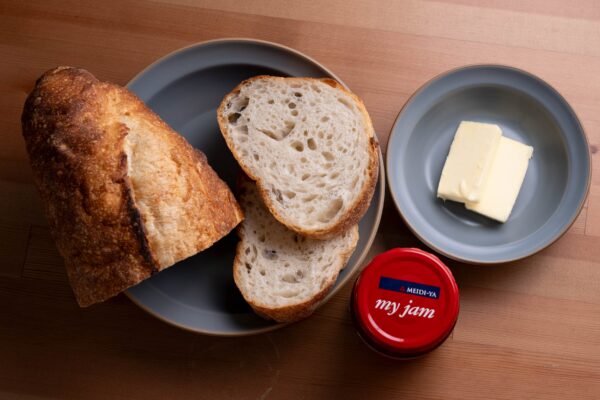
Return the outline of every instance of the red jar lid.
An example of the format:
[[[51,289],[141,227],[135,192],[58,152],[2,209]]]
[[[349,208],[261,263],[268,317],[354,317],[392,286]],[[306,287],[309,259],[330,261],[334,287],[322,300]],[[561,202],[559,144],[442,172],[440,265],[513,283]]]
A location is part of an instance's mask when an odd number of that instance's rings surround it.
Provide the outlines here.
[[[395,357],[413,357],[435,349],[450,335],[457,320],[459,309],[459,294],[457,285],[448,267],[437,257],[420,249],[408,248],[396,248],[376,256],[362,272],[355,285],[352,298],[354,317],[359,333],[369,345],[382,353]]]

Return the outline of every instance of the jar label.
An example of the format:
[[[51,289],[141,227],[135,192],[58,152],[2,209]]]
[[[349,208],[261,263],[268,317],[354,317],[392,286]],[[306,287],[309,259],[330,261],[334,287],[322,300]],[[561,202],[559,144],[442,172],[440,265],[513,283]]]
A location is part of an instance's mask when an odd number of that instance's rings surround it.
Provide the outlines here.
[[[382,276],[380,279],[379,286],[380,289],[388,290],[420,296],[436,299],[440,298],[440,287],[433,286],[386,277]]]
[[[384,311],[387,316],[397,315],[400,319],[406,316],[412,316],[430,319],[435,318],[435,309],[414,304],[412,299],[408,299],[404,302],[395,301],[381,298],[377,298],[373,307],[376,310]],[[436,286],[427,285],[419,283],[396,279],[382,276],[379,282],[379,288],[385,290],[417,296],[425,297],[438,300],[440,296],[440,288]]]

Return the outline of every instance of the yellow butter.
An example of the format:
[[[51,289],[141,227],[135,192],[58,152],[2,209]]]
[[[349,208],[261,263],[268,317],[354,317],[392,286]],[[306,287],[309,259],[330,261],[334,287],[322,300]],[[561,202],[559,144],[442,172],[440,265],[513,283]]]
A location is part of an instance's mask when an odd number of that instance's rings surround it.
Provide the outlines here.
[[[469,201],[465,203],[467,209],[471,210],[501,222],[506,222],[513,208],[521,188],[528,166],[529,161],[533,153],[533,147],[525,145],[516,141],[505,137],[501,137],[487,180],[480,197],[477,202]]]
[[[480,199],[495,156],[502,133],[500,128],[496,125],[467,121],[462,121],[457,130],[444,166],[438,187],[437,196],[445,200],[452,200],[460,202],[474,202]]]

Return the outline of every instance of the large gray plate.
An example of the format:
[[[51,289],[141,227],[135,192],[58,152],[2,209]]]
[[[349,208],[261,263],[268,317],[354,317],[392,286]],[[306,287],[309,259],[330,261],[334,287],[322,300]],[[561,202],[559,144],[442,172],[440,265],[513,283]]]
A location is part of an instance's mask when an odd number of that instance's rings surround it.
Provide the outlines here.
[[[435,78],[415,93],[400,113],[392,129],[387,148],[387,170],[389,187],[397,207],[407,224],[420,239],[437,251],[451,258],[472,263],[501,263],[523,258],[544,248],[561,236],[573,222],[581,209],[589,187],[591,163],[587,140],[575,113],[560,94],[540,79],[524,71],[502,66],[483,65],[457,69]],[[504,135],[535,147],[521,191],[509,220],[502,225],[465,209],[463,204],[436,198],[437,187],[443,166],[458,125],[462,119],[499,124]]]
[[[232,188],[238,171],[238,166],[228,149],[219,131],[216,119],[216,109],[223,97],[244,79],[261,74],[286,76],[329,77],[339,80],[335,75],[317,62],[294,50],[271,43],[252,40],[232,39],[200,43],[173,53],[151,65],[132,80],[128,86],[172,127],[186,138],[191,144],[205,153],[212,167]],[[172,267],[128,290],[127,294],[138,305],[158,318],[182,328],[202,333],[227,336],[250,334],[268,331],[283,326],[257,317],[243,299],[233,282],[232,267],[237,239],[233,232],[207,250]],[[360,239],[356,250],[325,301],[335,294],[360,266],[374,238],[381,217],[385,187],[384,169],[382,160],[377,189],[369,209],[359,225]]]

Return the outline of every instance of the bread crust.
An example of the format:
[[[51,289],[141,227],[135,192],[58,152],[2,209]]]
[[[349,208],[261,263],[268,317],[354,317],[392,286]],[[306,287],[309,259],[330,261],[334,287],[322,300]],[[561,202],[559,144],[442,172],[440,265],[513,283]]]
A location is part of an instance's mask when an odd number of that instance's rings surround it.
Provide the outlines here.
[[[379,144],[373,128],[371,119],[361,99],[334,79],[328,78],[287,78],[259,75],[243,81],[224,97],[217,111],[217,117],[220,130],[230,150],[247,176],[256,182],[260,194],[266,206],[276,219],[290,229],[304,236],[319,239],[329,239],[347,230],[358,222],[368,209],[377,184],[379,168]],[[308,229],[286,220],[284,216],[279,213],[274,206],[273,200],[261,179],[250,171],[243,161],[243,157],[236,152],[231,134],[228,128],[228,122],[225,114],[225,110],[233,97],[240,93],[242,87],[250,84],[254,81],[274,79],[284,79],[294,81],[319,81],[341,90],[354,99],[361,113],[364,123],[368,128],[368,146],[369,162],[365,173],[367,177],[365,185],[360,194],[348,208],[347,212],[334,224],[322,229]]]
[[[59,67],[45,73],[36,83],[35,87],[26,100],[22,116],[23,133],[34,176],[34,180],[43,202],[51,233],[64,260],[69,279],[79,305],[83,307],[105,300],[136,284],[168,266],[160,263],[150,241],[144,214],[137,205],[135,189],[128,173],[128,156],[124,148],[130,128],[122,122],[121,117],[143,120],[165,134],[165,145],[181,153],[181,168],[188,172],[190,180],[205,188],[206,193],[189,193],[205,204],[208,196],[214,195],[208,207],[201,210],[188,225],[181,227],[183,235],[203,233],[203,239],[195,243],[194,253],[207,247],[234,228],[243,218],[242,212],[230,191],[209,166],[204,155],[194,149],[136,97],[124,88],[98,80],[86,70],[68,67]],[[192,254],[176,254],[181,258]],[[190,172],[190,168],[196,168],[198,172]],[[206,218],[211,221],[210,226],[205,223]],[[194,209],[184,211],[193,214]]]

